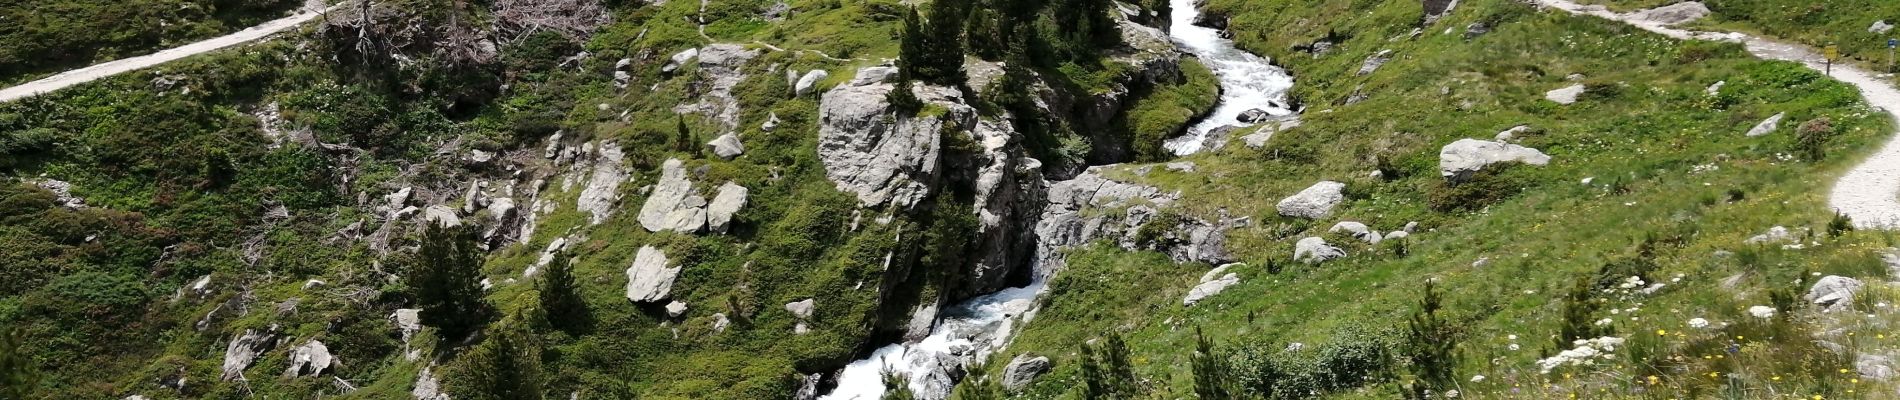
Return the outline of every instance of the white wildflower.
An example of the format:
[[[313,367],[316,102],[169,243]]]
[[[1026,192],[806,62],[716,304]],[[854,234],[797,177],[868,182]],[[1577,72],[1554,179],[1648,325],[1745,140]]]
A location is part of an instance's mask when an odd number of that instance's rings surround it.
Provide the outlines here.
[[[1486,378],[1485,376],[1480,374],[1481,375],[1474,375],[1470,380],[1470,382],[1476,383],[1484,381]]]
[[[1771,318],[1775,316],[1776,312],[1774,308],[1766,306],[1761,306],[1760,305],[1749,307],[1748,312],[1752,315],[1758,318]]]
[[[1688,326],[1698,329],[1705,328],[1709,326],[1709,321],[1703,318],[1693,318],[1688,321]]]

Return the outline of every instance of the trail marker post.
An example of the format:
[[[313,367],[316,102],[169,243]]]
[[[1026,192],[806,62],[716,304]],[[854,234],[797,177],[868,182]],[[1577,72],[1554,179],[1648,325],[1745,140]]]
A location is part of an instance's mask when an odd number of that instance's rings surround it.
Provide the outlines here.
[[[1896,47],[1900,47],[1900,39],[1890,38],[1887,42],[1887,46],[1889,50],[1889,65],[1888,72],[1895,72],[1895,51]]]
[[[1825,69],[1824,73],[1831,76],[1831,65],[1839,56],[1839,51],[1838,46],[1831,44],[1824,48]]]

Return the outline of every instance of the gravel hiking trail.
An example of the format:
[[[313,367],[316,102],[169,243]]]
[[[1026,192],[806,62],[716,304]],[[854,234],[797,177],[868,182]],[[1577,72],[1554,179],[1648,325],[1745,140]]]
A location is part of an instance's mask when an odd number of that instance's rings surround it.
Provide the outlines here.
[[[111,61],[67,71],[41,79],[0,90],[0,102],[8,102],[55,91],[72,86],[181,59],[187,57],[257,40],[282,31],[299,26],[320,16],[329,10],[318,6],[306,5],[290,16],[265,22],[230,34],[159,51],[152,54]]]
[[[1900,229],[1900,134],[1891,138],[1874,153],[1840,177],[1829,193],[1829,206],[1836,212],[1849,217],[1857,228],[1878,229]],[[1751,54],[1762,59],[1798,62],[1820,72],[1827,68],[1824,58],[1811,48],[1778,40],[1738,33],[1693,31],[1675,28],[1664,24],[1635,17],[1636,13],[1618,14],[1598,5],[1581,5],[1568,0],[1535,0],[1538,4],[1576,14],[1594,16],[1630,24],[1639,28],[1677,39],[1725,41],[1742,43]],[[1870,105],[1894,115],[1900,108],[1900,90],[1874,73],[1850,64],[1832,65],[1831,78],[1855,86]]]

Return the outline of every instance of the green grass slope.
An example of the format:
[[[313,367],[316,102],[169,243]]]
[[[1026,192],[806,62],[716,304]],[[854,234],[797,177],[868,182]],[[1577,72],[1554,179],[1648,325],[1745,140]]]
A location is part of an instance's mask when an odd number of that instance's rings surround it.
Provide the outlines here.
[[[1754,60],[1733,45],[1677,42],[1603,20],[1542,13],[1513,1],[1466,1],[1440,22],[1413,33],[1422,13],[1415,1],[1284,0],[1260,4],[1212,1],[1209,8],[1229,11],[1240,43],[1275,58],[1295,71],[1307,109],[1304,126],[1276,134],[1262,150],[1238,146],[1194,157],[1197,173],[1162,171],[1122,177],[1181,191],[1189,213],[1212,216],[1219,209],[1255,222],[1234,232],[1229,246],[1247,266],[1235,268],[1243,282],[1188,309],[1179,301],[1207,266],[1173,266],[1160,256],[1099,248],[1080,250],[1053,283],[1046,305],[999,361],[1023,352],[1051,356],[1057,370],[1019,396],[1025,398],[1076,398],[1079,383],[1079,344],[1112,331],[1126,338],[1147,391],[1160,399],[1191,395],[1189,359],[1197,327],[1225,346],[1253,391],[1342,398],[1395,398],[1413,377],[1399,358],[1405,327],[1427,279],[1436,281],[1461,340],[1456,389],[1473,398],[1710,398],[1860,397],[1893,389],[1856,378],[1851,352],[1892,347],[1892,340],[1865,329],[1895,318],[1876,293],[1855,304],[1867,320],[1786,310],[1770,293],[1804,293],[1817,274],[1883,279],[1882,249],[1894,244],[1889,234],[1874,232],[1829,232],[1825,193],[1833,178],[1892,134],[1886,118],[1862,104],[1854,90],[1794,64]],[[1460,138],[1484,138],[1521,123],[1533,128],[1517,141],[1552,155],[1551,165],[1506,167],[1454,188],[1437,172],[1438,147]],[[1596,365],[1542,372],[1534,361],[1555,353],[1566,307],[1578,304],[1629,344]],[[1347,182],[1347,202],[1322,221],[1277,217],[1274,202],[1322,179]],[[1348,219],[1388,232],[1414,220],[1423,225],[1404,245],[1367,245],[1325,229]],[[1348,258],[1311,266],[1290,261],[1293,241],[1318,235],[1349,252]],[[1792,124],[1829,120],[1822,158],[1802,158]],[[1746,245],[1743,240],[1779,225],[1795,230],[1798,245]],[[1741,134],[1761,118],[1784,111],[1793,122],[1771,136],[1748,138]],[[1563,106],[1544,99],[1543,92],[1575,83],[1590,88],[1579,103]],[[1395,59],[1367,77],[1355,74],[1366,55],[1394,49]],[[1815,347],[1813,331],[1843,327],[1819,339],[1852,343],[1841,356]],[[1329,35],[1340,40],[1331,52],[1316,56],[1291,50]],[[1650,295],[1616,287],[1629,275],[1664,285]],[[1753,305],[1781,306],[1786,319],[1760,319],[1743,311]],[[1567,302],[1578,279],[1606,284]],[[1464,27],[1478,21],[1492,32],[1467,40]],[[1705,86],[1724,79],[1729,83],[1717,97],[1704,94]],[[1693,317],[1715,322],[1709,328],[1689,328]],[[1347,106],[1343,99],[1356,91],[1369,98]],[[1305,350],[1281,352],[1295,342]]]

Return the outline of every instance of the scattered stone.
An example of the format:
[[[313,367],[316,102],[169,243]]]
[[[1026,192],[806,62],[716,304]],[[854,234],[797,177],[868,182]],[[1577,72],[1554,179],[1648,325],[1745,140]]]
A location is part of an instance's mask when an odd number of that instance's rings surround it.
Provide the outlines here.
[[[1726,85],[1726,81],[1718,81],[1705,89],[1705,93],[1709,96],[1715,96],[1719,95],[1722,88]]]
[[[1251,148],[1262,148],[1275,133],[1300,126],[1302,122],[1296,118],[1281,119],[1276,123],[1269,123],[1265,124],[1253,133],[1242,137],[1242,139],[1247,146]]]
[[[263,332],[247,329],[244,334],[229,342],[223,361],[221,379],[227,381],[241,377],[243,370],[249,367],[260,354],[275,346],[277,338],[275,332],[277,327],[273,326],[268,330]]]
[[[1328,233],[1345,232],[1350,234],[1355,238],[1365,241],[1371,244],[1376,244],[1383,240],[1384,236],[1380,232],[1374,231],[1364,224],[1356,221],[1342,221],[1337,223],[1329,229]]]
[[[808,72],[798,79],[794,92],[796,96],[801,97],[808,95],[814,90],[819,82],[829,77],[829,72],[822,69],[815,69]]]
[[[290,377],[318,376],[333,365],[333,357],[325,344],[316,340],[312,340],[291,350],[289,361],[290,365],[284,375]]]
[[[325,281],[314,279],[309,279],[302,285],[301,289],[307,291],[317,287],[320,287],[326,285]]]
[[[56,202],[65,207],[77,209],[86,207],[84,199],[75,196],[71,194],[71,184],[67,182],[53,179],[41,179],[32,182],[37,186],[54,194]]]
[[[1409,237],[1410,233],[1400,230],[1402,231],[1395,231],[1387,232],[1382,239],[1382,241],[1387,241],[1399,239],[1404,239]]]
[[[1787,228],[1783,226],[1776,226],[1771,228],[1765,233],[1753,236],[1745,240],[1744,243],[1754,245],[1795,242],[1795,238]]]
[[[1824,311],[1846,310],[1851,304],[1857,292],[1865,286],[1863,282],[1857,279],[1833,275],[1829,275],[1822,278],[1815,283],[1804,297],[1805,300],[1822,307]]]
[[[807,322],[813,313],[815,305],[815,299],[807,298],[807,299],[795,302],[785,304],[784,308],[795,316],[798,321],[794,328],[794,333],[800,335],[809,333],[810,329]]]
[[[642,246],[638,251],[632,266],[625,271],[629,279],[626,289],[626,297],[632,302],[654,302],[665,299],[670,295],[670,290],[680,271],[680,267],[667,268],[668,260],[663,252],[650,246]]]
[[[765,132],[771,132],[775,130],[778,125],[782,123],[780,118],[776,114],[776,112],[770,113],[766,122],[761,125],[760,129]]]
[[[745,150],[743,145],[735,133],[726,133],[719,136],[707,144],[708,148],[717,156],[723,159],[729,160],[743,154]]]
[[[1456,182],[1465,180],[1473,173],[1493,164],[1508,162],[1514,162],[1540,166],[1549,164],[1550,157],[1538,150],[1514,144],[1503,143],[1466,138],[1456,141],[1441,148],[1439,164],[1442,176],[1451,181]]]
[[[1701,19],[1711,14],[1711,10],[1701,3],[1696,1],[1688,1],[1631,13],[1628,17],[1634,20],[1651,22],[1666,26],[1681,24]]]
[[[672,73],[689,61],[697,57],[700,51],[698,48],[690,48],[682,51],[671,56],[669,62],[662,67],[662,72],[668,74]]]
[[[1474,39],[1490,32],[1490,27],[1482,22],[1473,22],[1467,26],[1463,38],[1467,40]]]
[[[684,314],[688,309],[688,304],[676,300],[669,303],[664,307],[669,317],[677,318]]]
[[[1177,162],[1170,162],[1165,164],[1165,168],[1170,171],[1186,173],[1190,173],[1195,171],[1196,165],[1193,161],[1179,161]]]
[[[1779,123],[1785,116],[1785,112],[1774,114],[1756,125],[1746,132],[1746,137],[1757,137],[1766,135],[1772,133],[1778,129]]]
[[[1020,391],[1035,379],[1050,371],[1052,367],[1052,363],[1047,357],[1039,356],[1032,357],[1028,353],[1016,355],[1005,368],[1003,374],[1003,386],[1009,391],[1013,392]]]
[[[1885,34],[1891,31],[1895,28],[1895,24],[1891,24],[1884,20],[1876,21],[1869,27],[1868,32],[1878,34]]]
[[[419,374],[410,394],[417,400],[450,400],[449,394],[441,393],[440,383],[438,379],[433,375],[431,367],[425,367]]]
[[[1347,254],[1341,249],[1330,245],[1322,238],[1318,237],[1307,237],[1296,242],[1294,260],[1309,264],[1315,264],[1343,257]]]
[[[395,322],[399,335],[404,343],[408,343],[412,337],[422,329],[419,313],[420,309],[398,309],[391,315],[391,319]]]
[[[1292,217],[1315,219],[1323,218],[1330,214],[1333,208],[1344,199],[1343,192],[1346,184],[1333,181],[1321,181],[1277,203],[1277,210],[1280,215]]]
[[[727,182],[719,187],[718,192],[707,208],[707,226],[709,231],[717,233],[725,233],[729,228],[733,216],[748,203],[749,189],[731,182]]]
[[[1574,104],[1582,93],[1586,91],[1584,84],[1573,84],[1573,85],[1549,91],[1546,94],[1546,98],[1551,101],[1564,105]]]
[[[1203,274],[1198,285],[1193,288],[1183,299],[1183,306],[1191,306],[1206,298],[1219,293],[1231,286],[1240,283],[1237,274],[1224,272],[1231,267],[1240,264],[1227,264],[1213,269]]]
[[[1393,51],[1388,49],[1381,50],[1365,59],[1362,64],[1362,67],[1358,70],[1357,75],[1363,76],[1373,73],[1384,64],[1390,60]]]
[[[715,332],[724,332],[730,324],[730,319],[723,313],[716,313],[711,316],[712,320],[711,327]]]
[[[694,233],[703,229],[707,221],[705,209],[706,200],[694,191],[683,167],[683,162],[677,159],[669,159],[663,163],[661,177],[640,210],[638,220],[645,229],[654,232],[670,230],[686,233]]]

